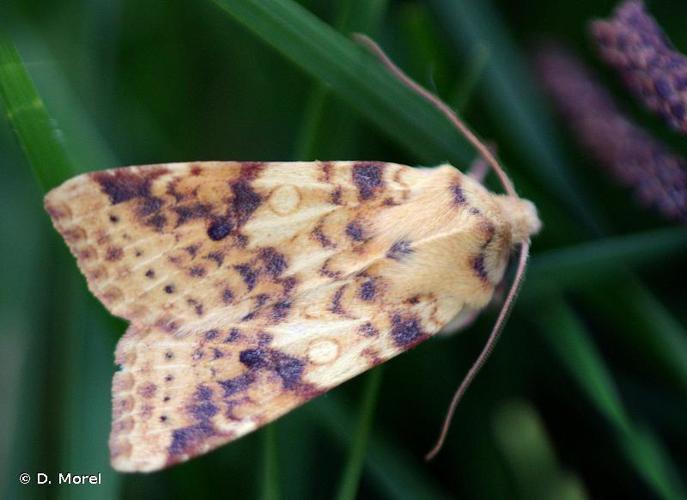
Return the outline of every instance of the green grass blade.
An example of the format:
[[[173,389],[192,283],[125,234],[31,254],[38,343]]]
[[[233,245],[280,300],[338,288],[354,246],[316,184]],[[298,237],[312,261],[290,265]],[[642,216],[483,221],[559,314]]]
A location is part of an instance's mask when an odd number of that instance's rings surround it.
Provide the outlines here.
[[[312,91],[305,108],[303,125],[295,149],[294,160],[311,161],[318,159],[319,153],[323,148],[319,145],[321,138],[320,133],[326,107],[332,102],[328,98],[329,91],[323,86],[318,86]],[[323,158],[327,158],[326,154]]]
[[[430,475],[420,457],[409,455],[408,451],[394,444],[377,433],[373,433],[369,439],[369,448],[366,458],[366,466],[371,482],[383,493],[385,497],[397,499],[446,499],[451,497],[448,493],[443,491]],[[343,404],[332,397],[317,401],[311,408],[312,412],[311,417],[313,423],[324,427],[345,448],[350,449],[355,427],[354,418]]]
[[[593,287],[601,280],[607,279],[610,274],[618,274],[620,264],[630,267],[658,263],[669,256],[683,253],[687,248],[687,230],[680,227],[654,230],[643,233],[604,238],[581,244],[534,255],[528,269],[526,293],[547,292],[550,288],[560,289],[571,286],[579,286],[584,288]]]
[[[51,437],[55,449],[50,450],[50,457],[56,457],[57,465],[54,471],[90,474],[101,472],[104,484],[97,489],[98,498],[117,498],[122,478],[110,468],[107,447],[111,412],[109,390],[111,370],[102,368],[111,366],[114,334],[122,325],[108,320],[101,306],[87,296],[83,281],[75,276],[76,270],[72,265],[71,271],[48,277],[43,286],[52,287],[52,293],[57,296],[64,292],[64,283],[72,283],[71,290],[61,307],[51,309],[49,319],[52,326],[43,328],[41,334],[53,334],[56,330],[55,325],[65,325],[62,342],[54,350],[62,355],[52,360],[60,376],[51,375],[52,386],[47,403],[58,406],[57,411],[47,411],[57,416],[51,421],[55,431]],[[3,39],[0,43],[0,91],[10,122],[41,187],[45,190],[60,184],[78,171],[60,128],[49,114],[16,49],[10,41]],[[71,260],[63,247],[59,251],[63,262],[58,268],[67,269]],[[84,498],[93,498],[96,490],[83,488],[77,493]],[[77,494],[64,489],[59,492],[62,497],[77,498]],[[87,122],[75,112],[72,117],[73,122]],[[101,446],[93,446],[92,436]],[[106,332],[110,335],[93,334],[97,331]],[[72,312],[67,321],[67,309]],[[35,470],[44,470],[47,464]],[[51,260],[60,260],[53,255]]]
[[[584,296],[587,301],[591,303],[599,317],[604,319],[614,330],[623,333],[618,340],[626,342],[628,349],[633,349],[652,362],[655,371],[668,374],[683,393],[687,395],[687,330],[670,312],[643,284],[637,277],[626,275],[620,285],[613,283],[607,286],[589,287]],[[608,296],[613,296],[615,300],[608,300]]]
[[[342,476],[336,497],[339,500],[350,500],[355,499],[364,463],[374,415],[381,382],[383,369],[379,367],[368,373],[365,387],[363,401],[360,410],[359,419],[350,450],[348,460]]]
[[[358,131],[357,120],[350,108],[339,101],[333,99],[327,85],[317,82],[305,106],[304,119],[296,145],[294,159],[303,160],[354,158],[353,146]],[[356,32],[375,33],[387,6],[389,0],[346,0],[340,2],[335,26],[340,33],[345,34]]]
[[[545,338],[564,363],[568,371],[599,412],[607,418],[630,463],[657,495],[666,499],[684,498],[687,493],[680,481],[676,468],[672,463],[665,449],[648,430],[641,429],[632,422],[623,405],[614,382],[603,360],[590,340],[584,327],[575,314],[562,300],[553,299],[543,304],[539,315],[535,320]]]
[[[476,45],[470,52],[463,74],[454,90],[450,101],[454,108],[461,111],[465,109],[470,99],[476,91],[478,84],[482,81],[489,59],[490,54],[487,46],[481,45]]]
[[[543,422],[532,406],[523,401],[515,400],[503,404],[498,410],[494,419],[494,429],[497,442],[512,472],[521,498],[535,500],[539,499],[544,500],[552,498],[574,500],[580,500],[588,498],[584,487],[578,478],[561,469],[556,458],[554,447],[547,435]]]
[[[459,166],[468,162],[473,155],[468,143],[460,138],[452,127],[438,111],[395,79],[369,54],[350,39],[340,34],[298,4],[290,0],[248,0],[240,2],[225,0],[214,0],[217,4],[264,41],[272,46],[310,75],[325,85],[388,135],[419,157],[423,161],[437,162],[448,160]]]
[[[86,112],[82,96],[77,95],[55,58],[39,37],[31,32],[24,26],[22,30],[26,34],[15,42],[25,61],[39,61],[30,65],[31,77],[50,111],[51,116],[59,121],[59,128],[63,132],[64,148],[69,154],[78,173],[118,166],[116,157],[96,127],[92,116]]]
[[[281,497],[278,465],[277,442],[277,423],[271,423],[262,432],[263,447],[262,472],[262,482],[261,480],[262,489],[261,496],[262,500],[279,500]]]
[[[389,37],[389,48],[398,47],[400,54],[397,62],[401,62],[407,73],[417,75],[419,80],[430,90],[436,94],[440,94],[439,89],[447,89],[453,76],[452,54],[448,51],[443,37],[439,37],[433,17],[425,2],[406,2],[393,9],[391,18],[398,26],[393,38]]]
[[[46,190],[56,186],[75,173],[75,168],[64,146],[64,140],[61,131],[49,115],[14,45],[0,33],[0,94],[10,122],[36,176],[42,188]]]

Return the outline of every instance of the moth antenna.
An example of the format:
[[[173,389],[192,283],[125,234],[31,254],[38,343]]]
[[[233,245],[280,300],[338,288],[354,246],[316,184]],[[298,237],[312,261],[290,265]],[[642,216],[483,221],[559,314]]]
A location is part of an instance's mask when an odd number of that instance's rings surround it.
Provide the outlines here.
[[[367,49],[402,83],[428,101],[446,117],[454,126],[474,147],[497,175],[505,191],[509,196],[518,197],[511,181],[488,146],[480,140],[447,104],[413,80],[394,63],[388,57],[378,44],[364,34],[355,33],[352,38]],[[513,282],[501,310],[484,347],[456,391],[450,404],[437,441],[435,445],[425,457],[427,461],[435,457],[443,445],[456,409],[465,392],[489,357],[501,333],[521,286],[525,272],[529,253],[529,241],[521,242],[521,247],[518,265]]]
[[[526,240],[521,245],[518,265],[513,282],[503,305],[486,343],[477,359],[473,364],[454,394],[445,417],[440,433],[435,445],[425,456],[426,461],[432,460],[441,449],[444,443],[456,409],[465,392],[489,357],[495,346],[506,322],[521,286],[524,276],[528,259],[530,243]]]
[[[445,116],[464,137],[473,145],[497,175],[506,193],[511,196],[518,197],[512,183],[494,155],[486,144],[479,139],[447,104],[413,80],[394,63],[389,58],[377,43],[365,35],[356,32],[352,38],[367,49],[402,83],[428,101]]]

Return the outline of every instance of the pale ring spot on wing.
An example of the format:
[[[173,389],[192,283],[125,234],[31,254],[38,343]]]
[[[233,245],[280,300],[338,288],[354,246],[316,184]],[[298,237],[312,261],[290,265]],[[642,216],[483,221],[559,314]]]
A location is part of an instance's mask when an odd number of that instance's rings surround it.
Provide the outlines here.
[[[314,364],[319,365],[329,364],[337,359],[339,355],[339,345],[336,340],[329,338],[318,338],[310,342],[308,346],[307,356],[309,361]]]
[[[268,201],[269,205],[273,212],[279,215],[284,216],[291,214],[297,209],[301,201],[301,196],[298,188],[292,185],[284,185],[276,188],[271,193]]]

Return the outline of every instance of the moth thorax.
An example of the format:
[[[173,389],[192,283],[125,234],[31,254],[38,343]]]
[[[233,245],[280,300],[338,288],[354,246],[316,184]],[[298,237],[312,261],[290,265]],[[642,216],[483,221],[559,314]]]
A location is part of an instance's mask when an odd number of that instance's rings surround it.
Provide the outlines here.
[[[542,224],[538,216],[536,208],[534,204],[528,200],[516,197],[503,195],[496,198],[501,208],[504,218],[510,223],[512,240],[515,244],[526,241],[533,235],[540,231]]]

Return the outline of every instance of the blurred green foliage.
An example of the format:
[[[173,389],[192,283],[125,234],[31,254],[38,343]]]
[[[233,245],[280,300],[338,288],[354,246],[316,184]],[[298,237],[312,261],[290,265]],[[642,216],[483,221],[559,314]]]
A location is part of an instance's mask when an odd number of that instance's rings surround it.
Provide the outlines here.
[[[550,109],[527,63],[531,49],[545,37],[567,42],[598,70],[626,108],[657,135],[687,154],[687,143],[639,108],[595,58],[586,38],[585,22],[612,10],[611,1],[519,2],[472,0],[389,1],[325,0],[107,1],[65,0],[49,7],[37,0],[6,0],[0,8],[0,93],[8,120],[0,120],[0,253],[4,278],[0,284],[0,495],[4,498],[332,498],[493,498],[684,498],[687,463],[687,350],[686,232],[643,211],[578,149]],[[120,475],[108,468],[108,443],[113,348],[124,327],[89,295],[72,259],[42,213],[42,191],[74,173],[128,164],[194,160],[376,159],[411,164],[436,164],[448,160],[463,169],[475,155],[434,110],[400,86],[347,37],[353,30],[372,34],[401,66],[460,110],[480,135],[495,143],[520,192],[538,205],[546,229],[535,239],[530,277],[501,344],[460,407],[445,450],[429,465],[421,459],[434,437],[453,388],[473,361],[494,318],[493,308],[462,335],[433,340],[387,364],[382,381],[377,371],[348,383],[256,433],[190,463],[153,475]],[[103,485],[90,487],[20,486],[17,475],[22,472],[103,472]],[[687,5],[676,0],[656,1],[650,7],[678,47],[687,52]]]

